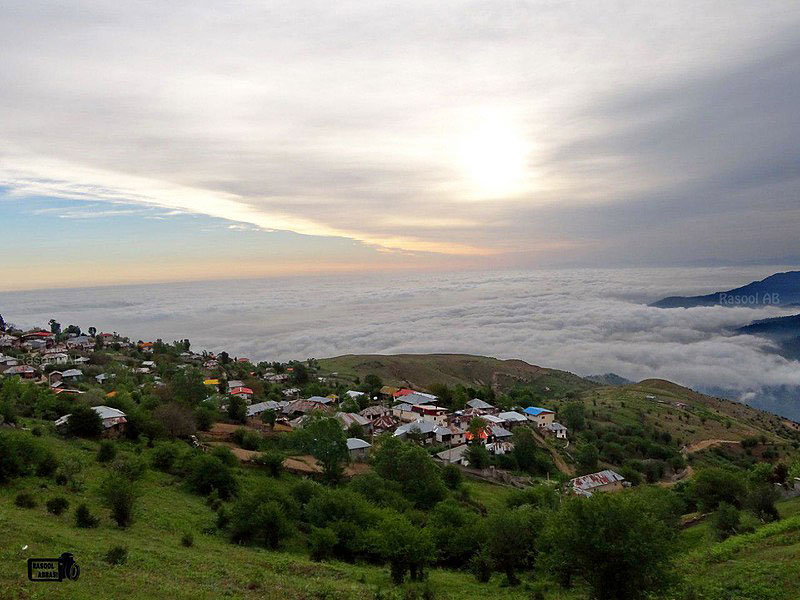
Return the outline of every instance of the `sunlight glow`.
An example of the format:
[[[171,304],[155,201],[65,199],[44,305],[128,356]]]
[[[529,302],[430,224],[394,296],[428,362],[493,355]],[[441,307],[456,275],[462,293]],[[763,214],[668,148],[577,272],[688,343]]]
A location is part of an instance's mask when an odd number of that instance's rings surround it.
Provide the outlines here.
[[[526,163],[528,152],[528,147],[513,124],[493,117],[482,122],[474,129],[463,136],[460,155],[462,169],[468,181],[472,195],[479,199],[493,199],[511,196],[521,191],[524,187],[527,174]]]

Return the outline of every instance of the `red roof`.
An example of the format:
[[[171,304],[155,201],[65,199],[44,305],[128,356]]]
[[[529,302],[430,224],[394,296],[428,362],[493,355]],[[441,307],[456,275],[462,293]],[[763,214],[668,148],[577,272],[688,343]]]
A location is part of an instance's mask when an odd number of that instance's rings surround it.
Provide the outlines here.
[[[398,397],[402,397],[413,393],[417,393],[415,391],[407,388],[402,388],[393,394],[393,397],[398,398]]]
[[[52,337],[54,334],[50,332],[44,331],[36,331],[34,332],[26,333],[22,336],[25,337]]]
[[[236,387],[236,388],[231,389],[230,394],[234,395],[243,394],[253,395],[253,393],[252,389],[245,387]]]

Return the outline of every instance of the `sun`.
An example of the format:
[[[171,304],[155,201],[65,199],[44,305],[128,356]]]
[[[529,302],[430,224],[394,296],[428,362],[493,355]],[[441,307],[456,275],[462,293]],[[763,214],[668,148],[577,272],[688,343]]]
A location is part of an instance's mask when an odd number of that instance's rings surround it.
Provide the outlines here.
[[[519,192],[524,187],[526,176],[526,163],[528,152],[525,142],[514,127],[497,119],[492,119],[478,125],[463,137],[461,145],[461,167],[473,196],[481,199],[504,198]]]

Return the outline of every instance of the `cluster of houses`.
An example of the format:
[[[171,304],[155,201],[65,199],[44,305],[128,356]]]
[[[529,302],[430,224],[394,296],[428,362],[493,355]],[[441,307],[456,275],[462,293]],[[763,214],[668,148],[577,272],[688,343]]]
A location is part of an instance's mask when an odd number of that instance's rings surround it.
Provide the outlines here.
[[[567,439],[567,428],[556,421],[554,411],[539,407],[504,411],[479,398],[469,400],[463,410],[452,411],[441,405],[436,395],[412,389],[383,386],[376,398],[370,398],[367,407],[357,412],[348,412],[346,406],[352,410],[354,400],[364,406],[365,391],[348,390],[341,399],[335,395],[301,398],[301,389],[289,387],[282,388],[283,400],[254,402],[255,393],[244,381],[231,379],[224,382],[225,396],[245,400],[248,420],[259,421],[264,412],[274,412],[277,427],[285,431],[300,428],[312,414],[324,414],[334,417],[348,433],[358,432],[359,436],[346,439],[352,461],[367,461],[374,436],[388,432],[395,437],[412,440],[423,445],[446,446],[435,457],[443,463],[468,466],[467,447],[476,444],[483,445],[491,454],[502,455],[513,450],[513,430],[521,426],[531,428],[540,435],[561,439]],[[87,363],[98,342],[119,344],[119,348],[129,348],[135,345],[116,334],[100,333],[95,336],[76,334],[58,336],[50,331],[36,330],[26,332],[7,330],[0,333],[0,377],[16,376],[48,385],[54,393],[84,393],[73,386],[84,378],[81,366]],[[598,491],[613,491],[625,485],[624,478],[613,471],[606,470],[573,479],[567,484],[575,494],[589,496]],[[116,436],[123,432],[127,422],[126,414],[115,408],[103,405],[92,407],[101,418],[106,436]],[[211,373],[222,366],[213,354],[197,354],[186,351],[180,355],[185,367],[192,363]],[[150,375],[157,386],[161,384],[154,360],[142,360],[131,369],[135,374]],[[288,383],[291,374],[269,370],[262,376],[266,382],[283,385]],[[1,353],[5,347],[25,352],[28,358],[24,361]],[[137,342],[136,347],[145,354],[153,352],[153,342]],[[222,386],[222,379],[208,378],[203,383],[216,391]],[[115,375],[102,373],[93,377],[99,385]],[[55,422],[56,427],[64,427],[71,415],[64,415]],[[472,426],[476,417],[483,425],[477,428]],[[113,391],[106,395],[113,398]]]

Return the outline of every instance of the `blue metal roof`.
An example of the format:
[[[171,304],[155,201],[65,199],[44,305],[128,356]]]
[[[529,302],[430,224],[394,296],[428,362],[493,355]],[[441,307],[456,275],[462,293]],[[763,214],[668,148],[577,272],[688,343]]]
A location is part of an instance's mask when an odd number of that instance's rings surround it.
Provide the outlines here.
[[[523,410],[524,413],[529,414],[535,416],[544,413],[552,413],[553,411],[546,409],[538,407],[528,407]]]

